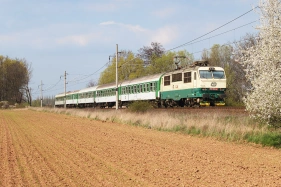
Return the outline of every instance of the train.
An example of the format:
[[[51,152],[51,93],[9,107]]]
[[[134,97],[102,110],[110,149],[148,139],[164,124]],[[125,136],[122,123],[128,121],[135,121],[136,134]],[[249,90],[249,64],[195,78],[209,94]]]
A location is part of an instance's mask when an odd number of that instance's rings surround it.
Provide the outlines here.
[[[224,69],[221,67],[210,66],[207,61],[195,61],[193,64],[185,68],[179,68],[173,71],[164,73],[160,73],[129,80],[120,81],[116,89],[116,83],[104,84],[70,92],[57,94],[55,97],[55,107],[80,108],[88,107],[97,108],[109,108],[116,107],[116,101],[118,96],[118,108],[127,107],[133,102],[138,101],[144,101],[151,102],[156,107],[190,107],[213,106],[225,106],[226,88],[226,77]],[[118,94],[116,97],[116,90],[117,89]]]

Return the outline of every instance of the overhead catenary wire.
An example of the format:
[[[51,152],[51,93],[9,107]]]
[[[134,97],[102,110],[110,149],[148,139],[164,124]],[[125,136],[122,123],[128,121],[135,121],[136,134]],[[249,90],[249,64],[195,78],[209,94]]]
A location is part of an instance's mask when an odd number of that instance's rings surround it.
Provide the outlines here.
[[[204,37],[205,36],[225,26],[240,18],[253,11],[255,9],[260,7],[258,6],[257,6],[252,9],[239,16],[228,22],[208,32],[207,33],[200,36],[194,39],[190,40],[190,41],[180,45],[176,47],[170,49],[165,52],[170,51],[171,51],[178,48],[182,47],[192,42]]]
[[[211,36],[207,38],[205,38],[201,40],[195,41],[191,43],[186,44],[185,46],[190,45],[191,45],[207,40],[217,37],[230,32],[241,28],[252,24],[260,20],[258,19],[259,20],[252,21],[243,25],[240,26],[226,31],[215,35]],[[139,57],[136,57],[119,66],[120,67],[124,66],[125,65],[133,65],[130,62],[134,61],[137,58]],[[166,53],[170,51],[168,50],[164,52],[166,52]],[[192,54],[198,53],[196,52],[194,53],[189,53]]]

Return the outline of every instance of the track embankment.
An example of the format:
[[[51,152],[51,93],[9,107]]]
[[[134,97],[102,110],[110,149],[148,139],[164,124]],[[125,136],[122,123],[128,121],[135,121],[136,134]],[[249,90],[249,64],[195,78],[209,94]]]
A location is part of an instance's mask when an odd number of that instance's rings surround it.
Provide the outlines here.
[[[149,129],[82,118],[65,115],[27,110],[0,110],[0,186],[6,187],[11,186],[281,186],[281,151],[274,149],[256,146],[222,142],[207,138],[201,138],[167,132],[161,132]]]

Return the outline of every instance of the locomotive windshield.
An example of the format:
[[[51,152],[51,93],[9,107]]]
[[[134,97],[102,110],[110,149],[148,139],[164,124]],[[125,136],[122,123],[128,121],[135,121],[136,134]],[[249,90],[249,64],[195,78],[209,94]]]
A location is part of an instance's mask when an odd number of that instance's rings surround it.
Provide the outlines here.
[[[203,79],[214,79],[212,78],[217,79],[224,79],[225,77],[224,72],[222,71],[213,71],[205,70],[201,70],[199,71],[200,75],[200,78]]]

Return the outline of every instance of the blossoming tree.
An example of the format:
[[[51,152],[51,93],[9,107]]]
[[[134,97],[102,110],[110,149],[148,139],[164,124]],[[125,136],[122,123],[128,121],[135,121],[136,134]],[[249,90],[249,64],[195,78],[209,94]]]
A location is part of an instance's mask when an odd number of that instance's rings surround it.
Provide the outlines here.
[[[247,109],[250,113],[252,117],[273,126],[277,127],[281,127],[281,0],[260,0],[259,8],[260,20],[260,25],[257,29],[259,30],[259,38],[257,43],[255,46],[251,47],[244,51],[241,59],[246,71],[246,77],[252,86],[244,100]]]

